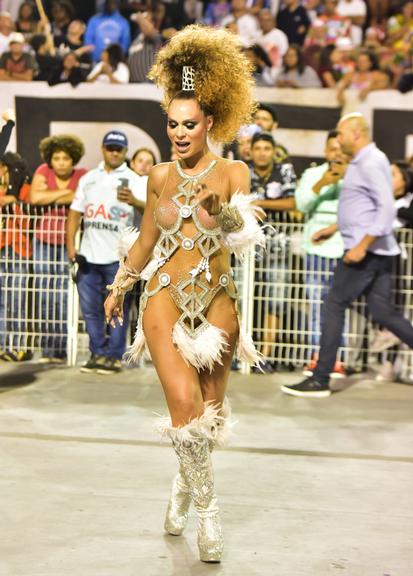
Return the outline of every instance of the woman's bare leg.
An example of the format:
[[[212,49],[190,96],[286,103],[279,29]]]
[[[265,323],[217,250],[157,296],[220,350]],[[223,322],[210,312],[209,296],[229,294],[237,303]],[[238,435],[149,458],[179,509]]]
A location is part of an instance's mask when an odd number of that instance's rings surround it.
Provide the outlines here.
[[[203,400],[198,372],[194,367],[187,364],[172,342],[172,328],[180,315],[166,290],[163,290],[155,296],[149,299],[143,318],[143,326],[148,347],[164,391],[173,426],[177,427],[185,425],[192,419],[201,416],[204,410]]]
[[[226,294],[222,293],[212,302],[208,311],[207,318],[210,323],[226,332],[228,336],[229,347],[227,351],[223,356],[223,365],[216,364],[212,373],[207,370],[202,371],[199,376],[202,393],[204,402],[212,401],[221,405],[224,399],[230,373],[232,361],[236,344],[238,339],[239,329],[238,320],[234,303]]]
[[[207,374],[199,375],[194,366],[188,366],[172,342],[172,329],[178,317],[178,312],[169,300],[169,294],[164,290],[150,300],[144,314],[143,325],[149,349],[163,387],[171,416],[172,426],[168,432],[172,440],[180,465],[180,473],[176,477],[168,507],[165,525],[166,530],[172,534],[180,535],[185,526],[191,497],[198,513],[198,543],[201,561],[219,561],[222,553],[223,541],[217,501],[214,488],[214,481],[209,451],[212,431],[216,425],[216,415],[209,406],[204,412],[204,401],[213,400],[222,403],[230,369],[232,356],[238,333],[238,322],[236,317],[234,304],[227,299],[217,298],[217,305],[212,305],[207,318],[216,326],[226,331],[229,337],[229,349],[223,357],[224,365],[216,368],[212,375]],[[184,440],[181,433],[190,429],[194,437],[194,441]],[[182,482],[175,486],[177,478]]]

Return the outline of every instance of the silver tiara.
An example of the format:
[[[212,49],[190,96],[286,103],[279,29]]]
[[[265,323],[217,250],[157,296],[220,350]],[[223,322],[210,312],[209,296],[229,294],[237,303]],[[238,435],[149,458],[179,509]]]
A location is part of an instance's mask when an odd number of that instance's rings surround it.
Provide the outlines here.
[[[194,68],[191,66],[183,66],[182,73],[182,90],[185,91],[194,91],[195,87],[194,83],[195,75]]]

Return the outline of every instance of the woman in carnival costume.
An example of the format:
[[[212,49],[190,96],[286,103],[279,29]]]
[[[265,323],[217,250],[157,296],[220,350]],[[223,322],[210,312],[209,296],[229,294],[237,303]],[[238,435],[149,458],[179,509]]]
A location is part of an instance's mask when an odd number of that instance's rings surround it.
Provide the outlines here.
[[[214,446],[224,444],[230,429],[230,409],[225,394],[233,354],[250,363],[260,362],[251,339],[242,332],[237,307],[237,296],[230,268],[230,253],[241,258],[255,244],[266,244],[257,219],[260,215],[249,192],[249,172],[245,163],[218,158],[208,147],[208,137],[217,142],[231,142],[240,126],[249,123],[254,107],[252,94],[253,84],[250,65],[240,51],[237,38],[229,32],[197,26],[189,26],[175,35],[158,55],[150,76],[165,92],[164,107],[167,113],[167,132],[178,158],[175,162],[158,164],[151,170],[148,181],[147,202],[139,236],[122,260],[105,305],[107,320],[113,323],[116,316],[121,323],[124,294],[141,278],[147,280],[141,303],[136,337],[128,355],[134,362],[147,346],[163,387],[170,415],[160,423],[160,431],[171,438],[179,463],[179,471],[173,482],[165,523],[167,533],[180,535],[185,527],[191,501],[198,514],[198,543],[200,559],[206,562],[219,562],[222,554],[223,541],[210,455]]]

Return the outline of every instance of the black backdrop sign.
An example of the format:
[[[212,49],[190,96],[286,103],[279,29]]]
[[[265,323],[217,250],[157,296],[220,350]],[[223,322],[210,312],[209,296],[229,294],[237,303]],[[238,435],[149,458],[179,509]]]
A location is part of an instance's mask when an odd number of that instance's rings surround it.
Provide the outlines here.
[[[406,141],[408,136],[413,134],[413,110],[401,110],[375,109],[373,119],[373,138],[379,148],[388,156],[391,161],[404,158],[407,154],[406,149]]]
[[[26,158],[31,168],[35,169],[41,161],[38,149],[39,140],[50,134],[50,122],[99,122],[128,123],[137,127],[148,134],[157,144],[162,160],[169,160],[170,152],[170,144],[166,134],[165,116],[158,101],[153,99],[145,99],[145,86],[142,86],[142,92],[138,97],[120,98],[96,98],[90,97],[72,98],[68,96],[54,98],[41,95],[15,96],[17,123],[17,133],[16,148],[22,156]],[[323,133],[327,136],[328,131],[335,127],[340,117],[341,111],[337,106],[323,106],[321,101],[317,106],[311,104],[310,97],[303,105],[293,101],[280,103],[271,102],[272,96],[260,99],[278,112],[279,126],[287,136],[281,142],[289,150],[298,175],[311,163],[323,161],[323,138],[317,146],[309,144],[308,149],[303,151],[303,131]],[[390,159],[404,158],[407,153],[407,137],[413,134],[413,110],[403,109],[388,109],[385,103],[389,101],[382,97],[379,103],[369,109],[373,128],[373,138]]]
[[[170,151],[170,143],[166,134],[165,116],[158,102],[152,100],[90,99],[74,99],[58,98],[54,99],[22,97],[16,96],[17,134],[17,150],[28,162],[31,169],[35,170],[41,162],[38,145],[41,139],[50,135],[50,122],[109,122],[118,123],[123,122],[135,125],[151,136],[158,146],[162,159],[169,159]]]

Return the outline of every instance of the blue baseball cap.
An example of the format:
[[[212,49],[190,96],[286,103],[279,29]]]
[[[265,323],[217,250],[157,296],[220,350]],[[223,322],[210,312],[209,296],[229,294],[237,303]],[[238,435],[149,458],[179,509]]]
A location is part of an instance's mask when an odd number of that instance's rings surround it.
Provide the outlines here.
[[[103,146],[115,145],[124,148],[128,148],[128,140],[126,136],[123,132],[112,130],[105,135],[102,142]]]

